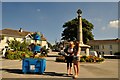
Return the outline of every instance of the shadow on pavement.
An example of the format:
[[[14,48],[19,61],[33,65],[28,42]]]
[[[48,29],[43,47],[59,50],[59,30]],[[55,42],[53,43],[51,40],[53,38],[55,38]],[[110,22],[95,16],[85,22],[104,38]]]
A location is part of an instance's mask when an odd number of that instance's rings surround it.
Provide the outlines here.
[[[59,76],[66,77],[70,77],[72,76],[68,76],[64,73],[60,73],[52,72],[43,72],[45,73],[41,75],[43,75],[54,76]]]
[[[22,70],[20,69],[8,69],[2,68],[4,69],[0,69],[0,71],[3,70],[1,71],[6,71],[10,73],[23,74]]]
[[[53,76],[57,76],[66,77],[70,77],[72,76],[68,76],[64,73],[60,73],[52,72],[45,72],[42,74],[31,72],[27,73],[28,74],[33,74],[40,75]],[[20,74],[24,74],[21,69],[10,69],[2,68],[4,69],[0,69],[0,72],[2,70],[3,71],[11,73]]]

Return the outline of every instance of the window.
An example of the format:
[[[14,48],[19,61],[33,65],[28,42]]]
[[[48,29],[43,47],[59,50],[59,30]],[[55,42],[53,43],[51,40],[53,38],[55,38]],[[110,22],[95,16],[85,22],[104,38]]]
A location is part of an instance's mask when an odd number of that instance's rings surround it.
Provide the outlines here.
[[[105,54],[103,50],[102,55],[104,55]]]
[[[2,40],[0,37],[0,42],[1,44],[1,40]]]
[[[31,39],[26,39],[26,42],[31,43]]]
[[[110,49],[112,50],[112,45],[110,45]]]
[[[99,49],[99,45],[95,45],[94,48],[95,49]]]
[[[102,49],[104,49],[104,45],[102,45]]]
[[[110,55],[112,55],[112,51],[110,51]]]
[[[9,41],[9,37],[6,38],[6,43],[10,42]]]
[[[91,50],[95,49],[93,48],[95,47],[91,46]]]

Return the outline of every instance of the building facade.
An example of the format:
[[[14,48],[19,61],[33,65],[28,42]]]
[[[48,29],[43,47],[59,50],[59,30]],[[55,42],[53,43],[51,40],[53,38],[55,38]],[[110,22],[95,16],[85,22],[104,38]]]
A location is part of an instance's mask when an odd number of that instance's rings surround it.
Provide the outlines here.
[[[114,55],[114,53],[119,52],[120,52],[119,47],[120,47],[119,43],[120,45],[120,39],[111,39],[107,40],[91,40],[87,43],[92,47],[89,49],[99,52],[97,53],[101,53],[105,55]]]

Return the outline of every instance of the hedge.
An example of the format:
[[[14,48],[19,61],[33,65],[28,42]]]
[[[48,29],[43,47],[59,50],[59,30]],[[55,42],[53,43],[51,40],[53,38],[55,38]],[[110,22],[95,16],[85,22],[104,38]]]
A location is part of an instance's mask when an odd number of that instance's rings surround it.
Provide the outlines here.
[[[90,63],[103,62],[104,60],[104,58],[100,58],[95,56],[81,56],[80,58],[80,62],[90,62]],[[60,57],[56,57],[56,62],[66,62],[65,57],[63,56],[58,56]]]

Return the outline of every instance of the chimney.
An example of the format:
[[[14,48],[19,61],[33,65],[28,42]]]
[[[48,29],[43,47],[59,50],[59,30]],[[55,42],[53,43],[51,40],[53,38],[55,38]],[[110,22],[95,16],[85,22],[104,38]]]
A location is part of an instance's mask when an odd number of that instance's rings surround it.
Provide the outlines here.
[[[20,27],[19,32],[23,32],[22,27],[21,29]]]

